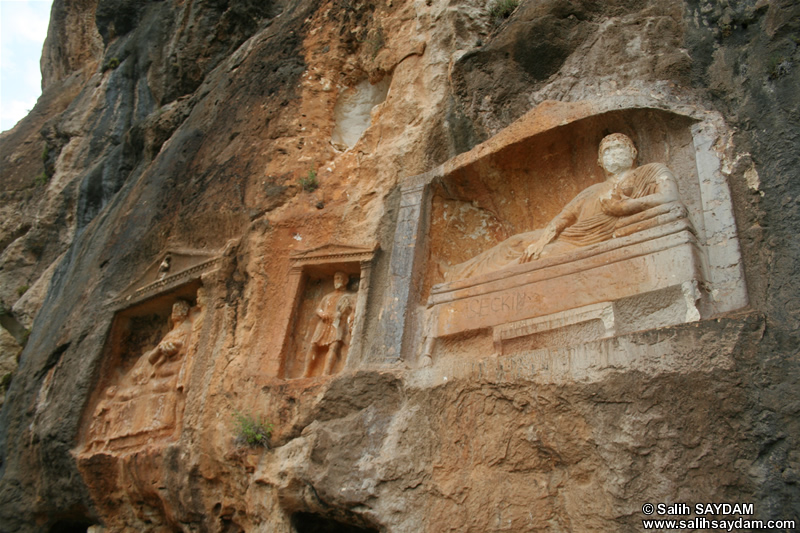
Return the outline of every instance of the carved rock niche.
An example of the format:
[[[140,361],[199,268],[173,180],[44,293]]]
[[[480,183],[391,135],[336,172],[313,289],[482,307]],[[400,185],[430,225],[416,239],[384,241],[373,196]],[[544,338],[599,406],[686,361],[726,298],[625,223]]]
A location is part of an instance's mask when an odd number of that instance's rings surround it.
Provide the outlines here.
[[[206,311],[207,298],[202,279],[218,269],[222,258],[218,255],[183,250],[167,252],[151,265],[140,279],[130,285],[119,297],[108,304],[111,309],[116,311],[105,346],[96,387],[84,412],[80,441],[79,454],[84,457],[100,454],[123,454],[147,444],[175,441],[180,435],[185,402],[192,366],[195,360]]]
[[[562,347],[653,328],[692,322],[745,306],[747,302],[727,185],[719,171],[719,158],[710,148],[717,135],[711,124],[701,119],[650,108],[632,108],[568,117],[556,127],[520,121],[501,134],[429,174],[424,203],[428,201],[427,244],[429,260],[419,263],[422,277],[418,334],[422,365],[440,357],[495,353],[500,355],[544,348]],[[533,231],[548,226],[569,205],[588,206],[571,201],[591,195],[608,196],[624,186],[607,187],[606,174],[598,163],[598,149],[603,139],[616,132],[627,136],[639,151],[633,166],[653,176],[638,178],[641,198],[673,187],[672,200],[604,221],[611,225],[606,236],[576,247],[567,241],[567,230],[549,244],[540,257],[525,262],[519,255],[542,234]],[[588,208],[579,207],[571,216],[577,229]],[[620,195],[633,195],[633,184]],[[670,170],[675,179],[662,178]]]
[[[374,249],[336,244],[330,244],[322,247],[294,254],[291,259],[292,265],[290,274],[289,291],[293,302],[282,350],[280,376],[286,379],[319,377],[338,374],[348,367],[352,367],[359,358],[369,280]]]

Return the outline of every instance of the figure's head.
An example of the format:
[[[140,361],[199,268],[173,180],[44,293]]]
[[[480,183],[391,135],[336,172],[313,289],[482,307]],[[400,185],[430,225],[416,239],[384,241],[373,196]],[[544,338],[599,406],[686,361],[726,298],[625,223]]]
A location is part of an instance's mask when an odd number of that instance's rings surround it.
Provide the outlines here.
[[[171,318],[174,324],[182,321],[187,318],[189,313],[190,307],[189,303],[183,300],[177,300],[173,305]]]
[[[345,289],[349,280],[349,275],[343,272],[337,271],[334,275],[334,288],[338,290],[339,289]]]
[[[637,158],[638,152],[632,140],[626,135],[620,133],[616,133],[607,136],[601,141],[598,152],[598,164],[609,174],[617,174],[632,168]]]
[[[204,309],[208,302],[207,296],[206,289],[202,287],[198,288],[196,298],[197,306]]]

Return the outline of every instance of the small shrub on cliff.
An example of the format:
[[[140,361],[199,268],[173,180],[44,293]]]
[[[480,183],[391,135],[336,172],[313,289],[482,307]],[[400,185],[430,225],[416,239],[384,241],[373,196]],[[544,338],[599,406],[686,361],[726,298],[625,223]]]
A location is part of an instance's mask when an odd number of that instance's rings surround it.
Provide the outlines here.
[[[40,173],[34,179],[34,181],[37,186],[43,186],[47,184],[49,180],[49,178],[45,170]]]
[[[103,70],[104,72],[108,70],[112,70],[116,69],[119,65],[120,61],[117,57],[113,57],[109,59],[109,61],[104,65]]]
[[[9,387],[13,378],[13,373],[7,373],[0,378],[0,395],[5,394]]]
[[[311,169],[306,177],[299,178],[299,184],[303,190],[308,192],[312,192],[318,188],[319,184],[317,178],[317,174],[315,170]]]
[[[777,55],[770,56],[767,67],[768,78],[772,80],[777,79],[789,73],[791,66],[791,62],[787,61],[783,56]]]
[[[22,285],[18,287],[17,287],[16,291],[18,296],[20,297],[22,296],[28,291],[29,287],[28,285]]]
[[[494,22],[498,23],[507,18],[514,12],[519,5],[519,0],[496,0],[490,4],[489,12]]]
[[[21,346],[25,347],[26,346],[28,341],[31,334],[31,330],[27,329],[24,329],[23,334],[22,332]]]
[[[260,416],[257,418],[249,414],[244,414],[237,411],[233,415],[236,428],[236,443],[239,445],[246,445],[252,447],[262,446],[268,448],[273,426]]]

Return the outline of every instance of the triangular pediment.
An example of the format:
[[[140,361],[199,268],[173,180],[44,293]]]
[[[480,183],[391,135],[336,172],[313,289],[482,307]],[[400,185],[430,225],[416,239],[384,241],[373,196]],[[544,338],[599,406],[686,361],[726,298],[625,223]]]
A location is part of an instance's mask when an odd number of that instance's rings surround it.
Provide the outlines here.
[[[323,262],[346,261],[362,261],[371,259],[377,247],[369,247],[352,245],[340,243],[329,243],[321,246],[292,253],[290,258],[294,262]]]
[[[207,272],[216,269],[223,255],[223,250],[211,250],[193,249],[172,247],[167,249],[158,256],[137,279],[130,284],[111,303],[115,306],[120,306],[124,307],[184,284],[198,279]]]

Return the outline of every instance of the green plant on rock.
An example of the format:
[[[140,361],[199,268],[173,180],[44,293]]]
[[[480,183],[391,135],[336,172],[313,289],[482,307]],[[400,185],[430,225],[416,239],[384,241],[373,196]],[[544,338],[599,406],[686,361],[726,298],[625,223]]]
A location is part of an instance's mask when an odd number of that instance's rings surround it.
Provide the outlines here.
[[[48,174],[44,170],[34,178],[34,181],[37,186],[43,186],[47,184],[50,178],[46,175]]]
[[[489,11],[490,15],[495,22],[500,22],[501,20],[509,18],[519,5],[521,1],[517,0],[494,0],[489,6]]]
[[[773,54],[768,61],[767,68],[768,78],[774,80],[788,74],[791,64],[782,56],[777,54]]]
[[[112,70],[116,69],[119,65],[120,61],[117,57],[113,57],[108,60],[108,62],[104,65],[103,70],[104,72],[108,70]]]
[[[246,414],[235,411],[233,416],[236,427],[236,443],[239,445],[246,445],[252,447],[269,447],[269,441],[273,428],[272,424],[267,421],[260,416],[256,417],[250,414]]]
[[[20,297],[26,293],[30,287],[27,285],[20,285],[22,286],[17,287],[16,291],[18,296],[20,296]]]
[[[13,378],[13,373],[9,372],[4,375],[0,379],[0,394],[5,394],[9,387]]]
[[[307,176],[299,178],[299,184],[303,190],[308,192],[312,192],[318,188],[319,184],[316,171],[312,167],[309,171]]]

